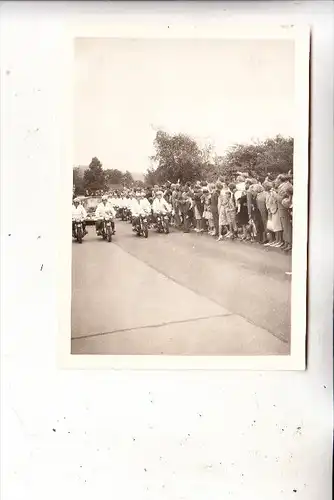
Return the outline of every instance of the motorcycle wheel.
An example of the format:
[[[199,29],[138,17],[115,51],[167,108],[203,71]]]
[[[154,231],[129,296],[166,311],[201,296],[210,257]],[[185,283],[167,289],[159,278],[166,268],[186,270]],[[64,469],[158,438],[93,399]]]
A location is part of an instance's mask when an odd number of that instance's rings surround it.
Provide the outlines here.
[[[112,240],[112,233],[110,225],[107,229],[107,238],[108,242],[111,242]]]
[[[79,244],[82,244],[83,234],[82,228],[78,228],[77,231],[77,240]]]

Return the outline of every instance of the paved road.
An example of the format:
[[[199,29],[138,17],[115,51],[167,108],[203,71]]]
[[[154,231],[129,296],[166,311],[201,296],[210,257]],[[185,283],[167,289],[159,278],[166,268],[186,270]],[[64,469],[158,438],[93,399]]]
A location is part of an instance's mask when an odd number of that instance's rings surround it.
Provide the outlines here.
[[[291,278],[284,273],[290,270],[291,258],[275,250],[238,242],[218,242],[204,234],[173,232],[168,235],[158,234],[151,229],[148,240],[134,236],[130,224],[118,222],[116,236],[111,244],[96,237],[94,228],[88,228],[89,232],[82,245],[73,242],[72,291],[72,354],[136,354],[235,355],[288,354],[290,335],[290,290]]]

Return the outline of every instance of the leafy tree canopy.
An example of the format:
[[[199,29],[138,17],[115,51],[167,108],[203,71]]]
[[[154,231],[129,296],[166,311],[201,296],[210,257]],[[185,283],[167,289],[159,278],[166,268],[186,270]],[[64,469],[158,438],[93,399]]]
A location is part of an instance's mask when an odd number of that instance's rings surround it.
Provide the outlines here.
[[[123,174],[120,170],[116,169],[106,169],[104,172],[106,184],[109,186],[115,184],[121,184],[123,179]]]
[[[128,187],[133,185],[134,181],[132,174],[128,171],[124,173],[118,169],[109,169],[103,170],[102,164],[98,158],[93,157],[87,169],[83,171],[81,167],[75,167],[73,170],[73,190],[75,195],[79,195],[83,194],[90,195],[101,194],[116,185],[123,185]]]
[[[84,187],[87,192],[94,194],[99,191],[102,191],[106,189],[105,173],[100,162],[97,157],[93,157],[91,161],[88,169],[84,173]]]
[[[195,140],[185,134],[181,134],[171,135],[163,131],[158,131],[155,138],[154,143],[156,154],[153,158],[158,167],[155,170],[155,181],[160,182],[164,182],[168,180],[172,182],[177,182],[179,178],[181,182],[194,181],[201,176],[202,155],[200,149]],[[153,171],[147,173],[152,181],[153,179]]]
[[[237,171],[246,172],[251,176],[255,176],[260,178],[264,178],[268,175],[276,175],[280,173],[286,173],[293,170],[293,139],[283,137],[279,135],[274,138],[267,139],[263,141],[258,141],[251,144],[238,144],[230,148],[224,156],[217,162],[218,172],[221,175],[231,175],[236,173]]]
[[[76,196],[84,195],[85,194],[85,190],[83,173],[79,167],[75,167],[73,170],[73,195]]]

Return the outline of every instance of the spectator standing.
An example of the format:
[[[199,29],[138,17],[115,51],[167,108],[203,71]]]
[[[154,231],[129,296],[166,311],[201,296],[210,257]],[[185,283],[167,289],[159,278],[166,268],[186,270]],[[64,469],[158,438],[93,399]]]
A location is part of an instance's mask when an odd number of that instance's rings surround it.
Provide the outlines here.
[[[221,241],[224,236],[229,236],[230,234],[228,227],[229,227],[229,222],[227,216],[227,209],[229,206],[230,198],[230,194],[228,190],[227,186],[224,182],[219,198],[218,202],[219,214],[219,236],[217,241]]]
[[[204,221],[206,221],[208,233],[209,235],[213,235],[214,231],[213,218],[211,211],[211,195],[210,191],[207,190],[207,192],[204,192],[204,210],[203,217]]]
[[[195,193],[194,198],[194,213],[196,222],[196,226],[195,231],[198,232],[203,232],[203,218],[204,206],[202,196],[202,192],[199,188]]]
[[[180,186],[178,184],[174,185],[173,184],[172,193],[172,208],[174,215],[175,226],[178,228],[181,226],[180,209],[181,194],[180,190]]]
[[[282,247],[283,250],[290,250],[292,247],[292,225],[290,221],[289,207],[282,203],[284,199],[289,197],[292,193],[292,185],[289,180],[289,176],[285,175],[280,175],[277,179],[277,199],[279,216],[281,221],[282,231],[282,237],[284,244]]]
[[[257,202],[257,197],[263,190],[262,185],[257,183],[251,185],[249,190],[252,196],[251,205],[251,226],[253,230],[255,229],[255,233],[252,238],[260,243],[264,243],[265,233],[265,227],[263,224],[261,214]]]
[[[218,204],[220,189],[218,182],[213,188],[211,195],[211,211],[214,230],[213,232],[213,236],[219,236],[219,217]]]
[[[237,202],[237,214],[236,218],[238,226],[241,227],[242,231],[241,241],[245,241],[250,239],[249,233],[247,229],[247,228],[249,221],[248,211],[247,196],[246,190],[245,190],[238,199]]]
[[[265,180],[263,184],[264,189],[265,201],[265,206],[267,217],[267,222],[265,227],[266,231],[266,237],[267,241],[264,246],[271,246],[275,241],[275,235],[273,231],[272,216],[271,212],[269,210],[268,200],[270,196],[270,193],[273,187],[273,184],[267,180]]]
[[[227,219],[229,226],[229,230],[230,236],[233,240],[234,239],[238,236],[238,232],[236,218],[236,200],[235,198],[236,186],[234,183],[230,183],[229,186],[229,190],[226,194],[228,199],[228,202],[226,210]]]
[[[259,192],[257,193],[256,200],[257,207],[261,217],[262,223],[263,232],[262,237],[262,243],[265,244],[268,242],[267,236],[268,214],[266,203],[268,196],[268,191],[265,190],[265,184],[260,187],[263,189],[259,189]]]
[[[282,233],[282,228],[280,216],[278,209],[278,197],[276,189],[277,185],[274,183],[268,197],[267,204],[268,211],[271,218],[271,223],[272,231],[275,235],[275,239],[269,246],[278,248],[283,246]]]
[[[183,193],[180,200],[180,209],[182,216],[182,221],[183,231],[188,234],[190,227],[190,223],[189,225],[190,220],[192,205],[192,203],[188,193],[187,192],[183,192]]]

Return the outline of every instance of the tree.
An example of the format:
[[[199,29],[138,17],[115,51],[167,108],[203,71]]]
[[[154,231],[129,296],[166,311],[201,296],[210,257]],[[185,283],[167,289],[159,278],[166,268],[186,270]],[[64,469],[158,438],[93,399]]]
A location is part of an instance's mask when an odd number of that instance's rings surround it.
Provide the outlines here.
[[[113,185],[118,185],[122,184],[124,174],[119,170],[117,169],[108,169],[104,171],[106,184],[107,184],[109,188]]]
[[[246,172],[253,177],[265,178],[269,174],[276,175],[280,173],[286,173],[290,170],[293,170],[293,139],[283,137],[279,135],[274,138],[268,139],[264,141],[258,141],[251,144],[239,144],[235,145],[229,149],[222,159],[220,167],[220,173],[226,177],[230,177],[234,175],[239,171]]]
[[[237,144],[229,148],[222,157],[214,154],[212,145],[208,145],[201,149],[192,138],[184,134],[171,135],[163,131],[158,130],[154,142],[156,152],[155,156],[150,157],[151,165],[145,175],[145,183],[151,186],[169,181],[177,182],[179,178],[182,183],[204,179],[211,182],[219,178],[228,181],[235,177],[238,171],[247,172],[250,177],[257,177],[262,180],[269,174],[275,176],[280,173],[286,173],[293,170],[293,138],[285,138],[279,135],[273,138],[246,144]]]
[[[129,187],[133,184],[134,180],[132,174],[127,170],[123,175],[122,173],[122,177],[121,181],[124,186]]]
[[[133,182],[135,183],[133,184],[135,188],[139,188],[137,189],[143,188],[145,187],[145,183],[141,180],[137,180]]]
[[[153,186],[158,183],[158,177],[156,173],[156,169],[152,167],[146,171],[144,178],[145,178],[145,184],[152,187]]]
[[[75,167],[74,169],[73,167],[73,192],[74,196],[84,195],[85,192],[84,181],[83,173],[79,167]]]
[[[92,159],[88,169],[84,172],[84,187],[87,192],[94,194],[99,191],[104,191],[106,188],[105,173],[103,169],[102,170],[102,165],[98,158],[94,157]]]
[[[202,177],[201,167],[203,163],[202,153],[195,140],[184,134],[171,135],[163,131],[157,131],[154,142],[154,146],[156,150],[156,154],[154,160],[158,166],[154,171],[154,175],[157,182],[164,182],[168,180],[172,182],[177,182],[179,178],[181,182],[194,181]],[[147,174],[152,180],[153,175],[152,169]]]
[[[274,138],[268,139],[261,144],[261,148],[258,152],[257,164],[256,166],[257,170],[262,176],[266,176],[268,174],[272,174],[276,175],[282,173],[288,173],[290,169],[293,172],[293,164],[294,142],[292,137],[286,138],[279,135]]]

